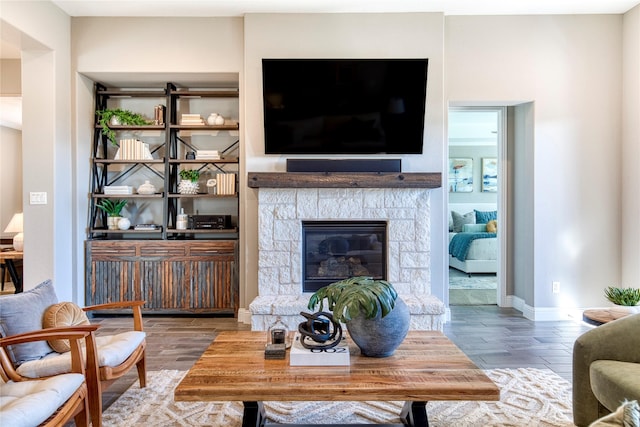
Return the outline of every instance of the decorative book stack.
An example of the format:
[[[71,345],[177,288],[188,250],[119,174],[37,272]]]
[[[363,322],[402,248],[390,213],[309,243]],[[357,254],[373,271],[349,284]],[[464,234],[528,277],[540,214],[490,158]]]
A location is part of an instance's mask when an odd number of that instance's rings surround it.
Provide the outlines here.
[[[196,159],[211,160],[219,160],[220,158],[218,150],[197,150],[196,153]]]
[[[133,194],[133,187],[131,186],[116,186],[110,185],[112,186],[105,186],[104,189],[104,194],[107,195],[129,195]]]
[[[308,349],[302,346],[300,341],[301,335],[296,332],[290,351],[290,366],[350,366],[350,354],[347,340],[344,338],[339,344],[332,348],[320,350],[318,349]]]
[[[183,125],[204,125],[205,123],[202,117],[198,114],[182,114],[180,124]]]
[[[217,190],[217,195],[231,195],[235,194],[235,184],[236,178],[234,173],[217,173],[216,176],[217,186],[216,184]]]
[[[119,141],[119,148],[114,158],[116,160],[149,160],[153,158],[150,152],[149,144],[143,142],[137,139],[124,139]]]

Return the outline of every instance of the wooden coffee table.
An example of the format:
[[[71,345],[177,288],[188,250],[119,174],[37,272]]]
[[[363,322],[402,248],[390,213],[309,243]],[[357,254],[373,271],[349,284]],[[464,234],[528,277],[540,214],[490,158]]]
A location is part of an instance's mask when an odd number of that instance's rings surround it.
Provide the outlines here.
[[[500,398],[499,388],[458,348],[441,333],[432,331],[411,331],[392,357],[374,358],[361,356],[356,346],[351,344],[351,366],[323,367],[289,366],[289,353],[284,360],[264,360],[264,351],[266,340],[266,332],[229,331],[220,333],[176,388],[174,396],[176,401],[244,401],[243,427],[259,427],[265,425],[266,417],[262,401],[406,401],[400,417],[406,426],[428,426],[426,402],[432,400],[473,400],[494,401]]]

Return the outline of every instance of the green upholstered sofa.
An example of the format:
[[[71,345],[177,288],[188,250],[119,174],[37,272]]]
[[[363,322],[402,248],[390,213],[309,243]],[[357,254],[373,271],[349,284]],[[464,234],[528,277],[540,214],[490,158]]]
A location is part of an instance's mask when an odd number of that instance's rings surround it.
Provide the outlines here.
[[[640,314],[633,314],[595,328],[585,333],[575,341],[573,351],[573,409],[574,423],[580,427],[587,426],[597,419],[615,410],[626,400],[640,400]]]

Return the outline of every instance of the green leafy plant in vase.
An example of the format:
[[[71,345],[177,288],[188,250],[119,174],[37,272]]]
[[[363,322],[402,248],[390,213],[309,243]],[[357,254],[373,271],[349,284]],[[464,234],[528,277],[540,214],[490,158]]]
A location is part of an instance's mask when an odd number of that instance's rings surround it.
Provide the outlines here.
[[[640,312],[640,306],[637,305],[640,301],[640,289],[634,288],[623,288],[610,286],[605,289],[605,297],[611,302],[617,306],[613,308],[616,311],[632,313]]]
[[[105,199],[96,205],[96,206],[102,210],[107,214],[107,226],[109,230],[114,230],[118,229],[118,224],[121,218],[122,209],[126,206],[127,202],[126,200],[117,200]]]
[[[410,326],[410,315],[409,310],[390,282],[365,276],[357,276],[332,283],[316,291],[309,299],[308,308],[312,310],[323,308],[325,299],[328,307],[336,321],[345,322],[351,338],[361,350],[363,355],[374,357],[386,357],[392,354],[405,338]]]
[[[199,190],[199,185],[198,180],[200,176],[199,170],[195,169],[191,170],[185,169],[178,172],[181,180],[178,186],[178,192],[181,194],[197,194]]]
[[[110,125],[137,126],[148,125],[152,123],[141,115],[124,109],[105,109],[96,111],[98,118],[98,123],[102,128],[102,133],[111,141],[112,145],[117,146],[115,131],[110,128]]]

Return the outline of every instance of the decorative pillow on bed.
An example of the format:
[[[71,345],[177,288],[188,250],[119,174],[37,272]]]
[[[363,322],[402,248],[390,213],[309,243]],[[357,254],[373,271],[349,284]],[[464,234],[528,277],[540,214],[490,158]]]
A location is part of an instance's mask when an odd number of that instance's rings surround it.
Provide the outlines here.
[[[451,214],[453,222],[453,229],[452,231],[457,233],[462,232],[462,228],[464,224],[472,224],[476,222],[476,217],[473,211],[466,214],[462,215],[455,211],[451,211]]]
[[[492,220],[497,220],[497,211],[482,211],[474,210],[475,214],[475,223],[485,223],[485,224]]]
[[[497,233],[497,220],[490,220],[486,225],[486,231],[490,233]]]

